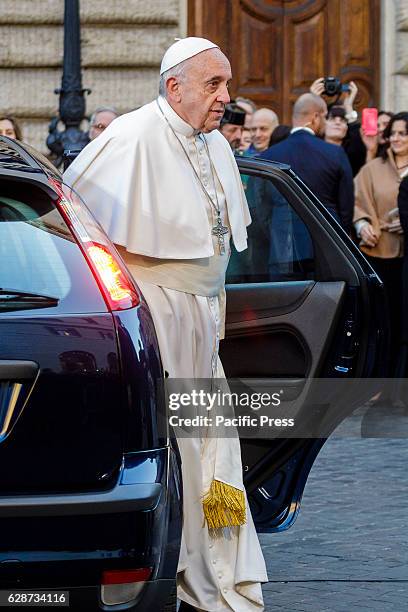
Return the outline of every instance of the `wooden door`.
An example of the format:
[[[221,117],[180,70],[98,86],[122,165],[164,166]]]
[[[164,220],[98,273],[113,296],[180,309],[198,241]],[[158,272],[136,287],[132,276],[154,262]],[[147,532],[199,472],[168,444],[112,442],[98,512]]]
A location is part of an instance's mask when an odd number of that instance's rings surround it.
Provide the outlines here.
[[[379,99],[379,34],[380,0],[188,0],[188,25],[189,35],[202,36],[217,42],[231,61],[233,76],[231,92],[233,97],[239,95],[253,99],[258,105],[270,107],[278,113],[281,123],[290,123],[292,104],[300,94],[308,90],[311,83],[320,76],[337,76],[346,83],[353,79],[359,87],[356,109],[377,104]]]

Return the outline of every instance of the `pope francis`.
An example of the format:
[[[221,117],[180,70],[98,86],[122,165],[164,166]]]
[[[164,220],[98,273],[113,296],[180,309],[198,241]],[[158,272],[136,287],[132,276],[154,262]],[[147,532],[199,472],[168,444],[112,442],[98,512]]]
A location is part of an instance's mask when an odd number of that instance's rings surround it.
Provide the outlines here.
[[[157,332],[163,365],[171,377],[181,379],[222,378],[224,374],[218,355],[219,343],[223,336],[225,309],[225,273],[229,258],[231,237],[238,252],[245,249],[250,216],[236,163],[228,143],[218,130],[225,106],[229,102],[228,85],[231,78],[230,64],[217,45],[205,39],[191,37],[175,42],[166,52],[161,63],[159,95],[156,100],[113,121],[107,129],[84,149],[66,172],[65,181],[77,190],[117,247],[137,282],[150,308]],[[260,582],[267,581],[265,565],[245,494],[238,438],[203,438],[198,439],[184,438],[178,440],[181,455],[184,496],[183,532],[177,579],[180,610],[256,612],[264,609]]]

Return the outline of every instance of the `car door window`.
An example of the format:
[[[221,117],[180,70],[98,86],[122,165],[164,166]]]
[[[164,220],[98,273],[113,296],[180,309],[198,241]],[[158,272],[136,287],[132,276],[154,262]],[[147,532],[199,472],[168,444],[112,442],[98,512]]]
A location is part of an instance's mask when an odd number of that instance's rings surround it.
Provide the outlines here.
[[[248,229],[248,249],[239,254],[233,247],[227,273],[227,283],[233,284],[257,282],[314,280],[315,276],[314,253],[313,241],[305,224],[296,213],[287,199],[282,193],[272,179],[246,175],[242,175],[252,222]]]

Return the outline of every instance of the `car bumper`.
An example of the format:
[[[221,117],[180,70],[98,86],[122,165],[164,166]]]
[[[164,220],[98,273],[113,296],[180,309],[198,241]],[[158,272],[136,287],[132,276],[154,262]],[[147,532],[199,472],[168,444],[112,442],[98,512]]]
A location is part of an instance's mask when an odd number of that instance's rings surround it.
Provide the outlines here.
[[[177,569],[182,525],[181,517],[182,507],[179,463],[174,452],[168,447],[156,450],[131,453],[125,457],[116,486],[108,491],[78,494],[0,497],[0,527],[3,535],[0,541],[0,589],[60,590],[63,584],[69,585],[65,590],[70,590],[74,599],[80,596],[91,597],[94,605],[98,605],[102,575],[106,571],[152,567],[151,580],[144,586],[142,600],[157,592],[167,594],[167,586],[174,583]],[[116,610],[111,605],[94,609]],[[140,609],[125,605],[124,609]]]
[[[168,601],[175,584],[174,579],[161,579],[147,582],[142,591],[136,600],[127,603],[116,605],[104,605],[100,599],[100,590],[99,586],[74,587],[66,586],[54,587],[51,589],[69,593],[69,606],[68,610],[92,612],[120,612],[125,610],[128,612],[160,612],[164,607]]]

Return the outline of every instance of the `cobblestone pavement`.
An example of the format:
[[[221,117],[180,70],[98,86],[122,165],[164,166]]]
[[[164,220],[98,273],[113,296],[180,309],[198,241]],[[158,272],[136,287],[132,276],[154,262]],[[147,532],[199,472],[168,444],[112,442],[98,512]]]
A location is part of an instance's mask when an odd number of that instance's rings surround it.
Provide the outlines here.
[[[299,517],[290,530],[276,534],[262,534],[260,538],[267,565],[270,582],[263,587],[266,610],[329,612],[345,612],[365,610],[387,612],[406,612],[408,608],[408,439],[346,438],[330,438],[324,446],[311,472],[305,491]]]

